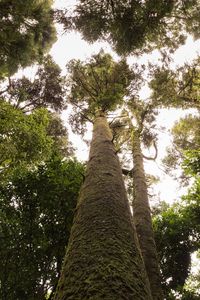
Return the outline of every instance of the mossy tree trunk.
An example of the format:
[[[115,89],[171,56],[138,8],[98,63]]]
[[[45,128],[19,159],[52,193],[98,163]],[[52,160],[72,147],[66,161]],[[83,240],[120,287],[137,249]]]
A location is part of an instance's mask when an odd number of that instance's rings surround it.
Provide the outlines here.
[[[147,274],[149,279],[152,297],[153,297],[153,300],[163,300],[164,298],[161,285],[161,281],[156,247],[154,237],[152,225],[151,215],[149,203],[148,198],[148,194],[146,181],[143,163],[143,157],[141,149],[140,136],[136,129],[133,133],[132,142],[133,159],[134,163],[133,176],[134,187],[133,214],[140,247],[144,261]]]
[[[76,213],[69,243],[56,293],[54,299],[57,300],[118,300],[122,299],[147,300],[151,299],[149,286],[135,231],[122,177],[121,169],[112,141],[112,135],[105,117],[100,115],[94,122],[93,136],[85,180],[80,192]]]

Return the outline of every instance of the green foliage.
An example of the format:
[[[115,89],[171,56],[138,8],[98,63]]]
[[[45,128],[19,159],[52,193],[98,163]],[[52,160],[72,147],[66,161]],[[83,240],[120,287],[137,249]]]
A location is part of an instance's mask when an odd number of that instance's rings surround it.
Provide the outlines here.
[[[20,79],[15,79],[11,80],[7,91],[3,94],[5,99],[11,103],[16,107],[20,108],[25,112],[30,111],[37,108],[49,108],[52,110],[59,111],[64,108],[66,108],[66,103],[64,99],[65,94],[65,90],[64,85],[65,84],[64,79],[61,75],[61,70],[58,65],[54,62],[50,56],[48,56],[43,59],[42,65],[40,65],[36,73],[34,80],[32,81],[25,77],[23,77]]]
[[[43,54],[47,51],[55,40],[55,29],[53,23],[53,19],[51,7],[53,1],[49,0],[1,0],[0,5],[0,28],[1,26],[0,37],[1,42],[0,49],[0,78],[14,74],[19,67],[25,67],[41,59]]]
[[[94,55],[88,62],[84,63],[74,60],[70,62],[68,68],[71,74],[71,79],[73,83],[71,90],[71,100],[87,101],[89,107],[91,111],[99,110],[106,111],[115,109],[116,105],[121,103],[129,85],[133,75],[125,61],[123,60],[118,63],[114,62],[109,54],[104,54],[102,50],[98,55]]]
[[[83,166],[74,160],[64,161],[63,156],[67,156],[72,150],[68,141],[67,132],[58,114],[52,112],[52,108],[59,111],[64,105],[62,80],[59,69],[51,59],[47,59],[39,69],[33,82],[25,78],[11,82],[9,89],[5,92],[0,104],[0,170],[1,174],[0,187],[0,235],[1,239],[0,252],[0,299],[5,300],[22,299],[26,300],[46,299],[47,293],[56,286],[71,226],[79,188],[82,182],[84,170]],[[51,108],[50,112],[44,107]]]
[[[188,223],[183,216],[179,211],[175,210],[175,206],[162,213],[161,216],[157,216],[154,220],[154,227],[155,237],[158,253],[160,258],[160,262],[161,272],[165,289],[176,289],[179,285],[183,286],[188,275],[191,261],[190,257],[191,247],[191,243],[189,239],[189,235],[192,230],[193,229],[188,227]]]
[[[198,149],[200,144],[200,136],[199,132],[200,124],[200,119],[198,115],[194,115],[190,114],[185,117],[180,119],[179,121],[175,123],[174,127],[172,129],[172,134],[176,145],[179,149],[186,150],[192,149],[193,150]]]
[[[48,157],[51,152],[51,149],[53,142],[49,135],[47,133],[47,129],[49,122],[49,114],[45,109],[41,109],[35,110],[32,114],[26,115],[19,109],[15,108],[8,103],[1,101],[0,104],[0,117],[1,121],[0,126],[0,163],[1,171],[11,167],[13,167],[21,163],[26,163],[24,164],[30,165],[36,162],[41,162],[43,159]]]
[[[68,131],[66,127],[64,126],[63,122],[58,114],[52,113],[50,114],[49,115],[49,123],[47,129],[47,134],[52,138],[53,142],[52,149],[53,153],[58,153],[62,156],[64,157],[70,155],[68,154],[72,154],[74,149],[73,148],[69,140],[68,139]]]
[[[62,259],[64,255],[66,245],[68,240],[79,189],[83,179],[84,167],[75,160],[68,159],[64,161],[57,155],[52,157],[49,161],[43,163],[33,170],[23,169],[17,169],[10,178],[9,184],[0,184],[0,235],[1,239],[0,248],[0,298],[3,300],[37,300],[43,300],[49,290],[56,286],[61,268]]]
[[[153,91],[152,95],[152,99],[157,102],[159,106],[165,107],[192,108],[200,108],[200,97],[199,93],[200,85],[200,70],[199,65],[200,59],[199,57],[190,65],[186,64],[174,71],[170,70],[169,68],[164,66],[160,67],[156,67],[153,72],[153,78],[149,85]]]
[[[165,167],[168,172],[175,169],[182,164],[185,157],[185,155],[188,151],[192,149],[193,151],[194,152],[188,154],[189,156],[195,154],[195,150],[196,150],[198,154],[198,150],[200,146],[200,136],[199,132],[200,124],[200,119],[198,115],[187,114],[184,118],[182,118],[177,122],[175,124],[171,131],[173,139],[172,141],[172,145],[167,149],[167,154],[165,158],[163,160]],[[189,163],[188,158],[187,161]]]
[[[6,179],[10,172],[12,173],[16,167],[27,168],[28,166],[31,168],[47,159],[54,153],[58,153],[64,156],[74,152],[68,140],[68,133],[59,116],[49,112],[46,109],[42,108],[35,109],[31,114],[24,114],[22,110],[14,107],[5,101],[0,101],[0,117],[1,121],[0,126],[0,170],[2,178]]]
[[[133,97],[135,98],[129,100],[127,104],[128,109],[130,113],[136,124],[135,127],[140,135],[141,136],[141,140],[143,143],[145,147],[149,148],[152,144],[153,141],[156,141],[156,135],[154,131],[156,124],[155,122],[158,112],[156,103],[153,103],[153,101],[143,101],[137,97]]]
[[[175,204],[171,207],[164,209],[161,213],[154,217],[154,223],[155,239],[160,259],[160,263],[163,280],[163,285],[167,295],[169,294],[171,289],[175,290],[184,295],[182,299],[194,299],[198,299],[198,291],[193,291],[193,293],[189,293],[189,291],[184,291],[184,284],[190,272],[191,260],[191,254],[199,249],[200,245],[200,226],[199,222],[200,218],[200,180],[199,173],[200,163],[199,152],[195,151],[190,153],[188,153],[185,162],[185,167],[187,164],[187,171],[194,177],[195,181],[193,185],[189,190],[188,194],[184,196],[180,204]],[[168,299],[176,299],[172,297]]]
[[[52,110],[59,111],[65,107],[64,94],[65,96],[64,81],[60,74],[61,70],[53,61],[49,55],[43,61],[37,72],[33,83],[25,77],[17,80],[11,80],[7,90],[2,93],[2,98],[0,104],[0,116],[2,121],[0,125],[0,167],[3,174],[11,172],[17,166],[31,166],[49,158],[52,152],[57,152],[63,155],[69,154],[70,149],[67,137],[67,131],[58,115],[52,112]],[[47,107],[51,112],[47,111]]]
[[[116,1],[104,0],[106,1],[96,0],[81,0],[77,5],[74,12],[65,17],[65,14],[58,14],[58,19],[64,24],[66,29],[72,28],[80,31],[85,39],[91,43],[99,39],[106,40],[112,44],[114,48],[119,54],[140,53],[143,51],[148,51],[155,47],[159,47],[168,46],[172,49],[185,42],[185,32],[193,33],[197,39],[200,35],[199,28],[199,0],[181,1],[174,1],[170,0],[164,1],[148,0],[142,1],[138,0]]]
[[[76,113],[80,112],[78,121],[83,121],[84,117],[92,118],[100,112],[106,113],[113,110],[122,103],[124,96],[128,95],[131,82],[136,76],[129,68],[125,60],[122,60],[118,63],[114,61],[110,55],[100,51],[100,53],[91,57],[88,61],[84,63],[79,60],[72,60],[68,65],[68,69],[70,73],[71,87],[70,100],[74,107]],[[77,116],[75,116],[75,121],[77,120]]]
[[[185,287],[185,291],[183,291],[187,293],[185,293],[184,293],[185,298],[183,299],[193,300],[194,297],[194,300],[198,300],[200,296],[200,268],[195,268],[199,266],[199,263],[194,263],[194,268],[196,269],[194,273],[190,275],[188,279],[187,280]],[[200,259],[200,251],[196,252],[196,259]],[[191,295],[192,295],[192,297],[188,297]],[[185,295],[186,294],[186,297]]]
[[[197,150],[193,150],[187,151],[185,153],[185,159],[183,165],[184,168],[187,173],[198,178],[199,175],[200,177],[200,151],[198,148]]]

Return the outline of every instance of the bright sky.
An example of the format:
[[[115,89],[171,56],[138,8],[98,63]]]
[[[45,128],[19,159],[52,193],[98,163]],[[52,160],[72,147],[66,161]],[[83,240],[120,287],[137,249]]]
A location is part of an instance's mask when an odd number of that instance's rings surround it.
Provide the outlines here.
[[[170,143],[171,138],[169,134],[169,130],[173,125],[174,121],[186,113],[181,112],[174,109],[168,110],[166,109],[161,111],[158,118],[158,123],[161,127],[164,125],[167,129],[165,133],[159,133],[159,158],[157,163],[149,162],[144,164],[147,172],[161,177],[161,183],[158,184],[155,191],[159,194],[161,199],[171,203],[182,193],[177,182],[167,176],[161,171],[162,167],[160,165],[160,158],[164,156],[165,150]],[[117,56],[111,49],[108,43],[100,43],[89,44],[82,39],[80,34],[75,32],[63,33],[61,26],[58,26],[58,40],[53,46],[51,53],[55,60],[63,70],[64,73],[65,66],[68,61],[74,58],[84,60],[93,54],[98,52],[102,47],[106,52],[110,52],[116,59]],[[200,52],[200,41],[193,42],[192,37],[189,37],[186,44],[176,51],[174,58],[174,66],[184,64],[182,63],[192,61]],[[80,136],[76,136],[72,134],[70,128],[70,138],[78,150],[76,151],[77,157],[81,160],[87,160],[88,156],[88,148]],[[159,51],[154,51],[152,55],[143,55],[137,62],[145,63],[149,60],[153,63],[157,63],[159,59]],[[54,8],[72,8],[76,1],[58,0],[54,1]],[[147,87],[144,87],[140,95],[144,98],[148,97],[149,91]],[[86,140],[91,139],[91,125],[87,133]],[[63,114],[64,121],[66,122],[68,118],[68,113],[66,110]],[[129,63],[136,61],[134,57],[129,57]]]

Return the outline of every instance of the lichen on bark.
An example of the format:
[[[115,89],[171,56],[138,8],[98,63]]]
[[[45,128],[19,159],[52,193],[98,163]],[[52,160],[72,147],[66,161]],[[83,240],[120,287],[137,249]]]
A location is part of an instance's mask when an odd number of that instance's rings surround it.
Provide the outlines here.
[[[101,116],[96,118],[94,125],[93,136],[85,180],[81,189],[70,239],[61,274],[54,300],[118,300],[122,299],[133,300],[150,300],[151,298],[147,277],[138,244],[135,228],[133,224],[122,176],[120,165],[112,141],[112,135],[105,117]]]

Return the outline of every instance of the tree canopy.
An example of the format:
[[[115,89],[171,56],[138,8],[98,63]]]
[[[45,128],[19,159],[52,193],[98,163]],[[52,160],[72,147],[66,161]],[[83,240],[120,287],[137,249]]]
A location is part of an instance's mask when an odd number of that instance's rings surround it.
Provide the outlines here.
[[[80,125],[81,123],[81,128],[84,122],[88,120],[92,121],[98,112],[108,113],[109,111],[113,111],[122,104],[124,97],[130,93],[132,80],[137,76],[135,72],[131,70],[125,60],[115,62],[110,55],[100,51],[97,55],[93,55],[88,61],[82,62],[79,60],[73,60],[69,62],[68,66],[70,85],[70,90],[69,99],[73,107],[75,114],[73,114],[71,118],[72,124],[75,124],[76,129],[81,130]]]
[[[199,108],[200,100],[199,92],[200,84],[200,71],[199,66],[200,58],[198,57],[190,64],[186,63],[182,66],[172,70],[169,65],[165,66],[157,67],[152,72],[153,77],[149,84],[149,85],[152,90],[152,99],[164,107],[190,108],[192,107]]]
[[[61,264],[65,251],[69,236],[77,198],[80,186],[83,180],[84,166],[73,159],[68,159],[64,162],[61,156],[57,155],[53,155],[50,159],[36,167],[31,169],[23,168],[24,169],[17,168],[9,178],[9,182],[5,184],[0,183],[0,201],[1,205],[0,218],[0,236],[1,240],[0,251],[0,280],[1,284],[0,289],[0,298],[3,300],[20,299],[29,300],[34,299],[45,300],[48,293],[54,290],[61,270]]]
[[[5,101],[9,101],[14,107],[19,108],[25,113],[30,112],[37,108],[48,108],[49,110],[60,111],[66,107],[65,93],[66,89],[65,85],[66,83],[63,76],[61,76],[61,70],[57,64],[53,61],[52,57],[48,55],[44,57],[39,65],[35,75],[32,80],[24,76],[20,79],[10,78],[9,83],[6,88],[2,89],[0,93]]]
[[[170,299],[176,299],[175,296],[170,298],[170,291],[174,290],[184,295],[182,299],[198,299],[199,295],[198,287],[193,293],[189,286],[185,287],[186,280],[191,271],[191,257],[192,253],[199,250],[200,244],[200,227],[199,222],[200,216],[199,203],[200,199],[199,196],[200,187],[199,169],[199,151],[192,150],[187,153],[184,163],[186,173],[192,175],[195,181],[193,185],[189,190],[188,194],[184,195],[181,202],[173,204],[171,207],[162,206],[161,210],[154,218],[154,226],[156,243],[160,259],[161,268],[161,272],[163,280],[163,286],[166,293]],[[188,292],[191,291],[191,296]]]
[[[103,1],[99,0],[81,0],[76,6],[73,12],[66,13],[66,17],[61,14],[60,21],[64,23],[66,29],[72,28],[80,31],[85,39],[90,42],[98,40],[106,40],[110,42],[118,54],[123,55],[132,53],[136,54],[145,51],[149,51],[156,47],[160,48],[168,46],[172,49],[177,47],[185,42],[185,33],[187,32],[192,34],[199,39],[199,0],[182,1],[164,0],[160,1],[150,0],[141,1],[139,0],[117,1],[107,0]]]
[[[42,160],[50,155],[52,144],[53,142],[51,138],[47,133],[47,128],[49,123],[48,112],[44,109],[39,109],[29,115],[25,115],[21,110],[15,108],[8,103],[1,100],[0,105],[0,116],[1,120],[0,129],[0,152],[1,158],[0,160],[1,172],[5,171],[12,166],[13,167],[21,163],[25,163],[29,165],[36,162],[41,162]]]
[[[172,143],[167,149],[167,154],[163,160],[164,165],[167,171],[171,173],[178,167],[176,166],[182,165],[185,158],[185,154],[192,149],[194,151],[198,151],[200,143],[200,136],[199,131],[200,125],[200,121],[198,113],[195,114],[189,114],[175,123],[171,131],[172,137]],[[183,180],[185,176],[182,176]]]
[[[51,7],[52,3],[52,0],[35,0],[37,1],[29,0],[24,1],[22,0],[1,0],[0,5],[0,38],[1,42],[0,47],[0,80],[6,76],[9,76],[15,73],[19,67],[24,67],[40,60],[45,52],[49,50],[51,46],[56,39],[56,34],[53,22],[53,15]]]

